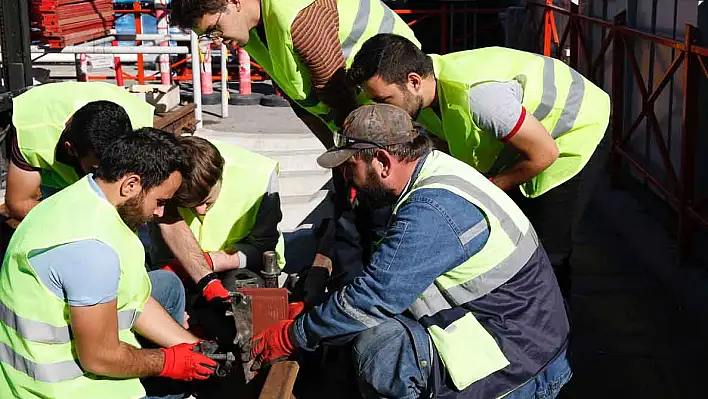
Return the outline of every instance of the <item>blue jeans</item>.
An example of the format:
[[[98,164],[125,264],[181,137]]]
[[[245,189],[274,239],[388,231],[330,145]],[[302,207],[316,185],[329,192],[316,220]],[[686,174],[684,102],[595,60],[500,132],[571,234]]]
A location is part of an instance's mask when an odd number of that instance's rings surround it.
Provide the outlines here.
[[[569,382],[572,376],[572,371],[566,355],[566,351],[563,351],[558,357],[549,364],[538,374],[532,379],[519,388],[507,395],[504,399],[550,399],[554,398],[559,394],[562,387]]]
[[[353,353],[356,374],[361,395],[365,398],[407,398],[430,397],[432,388],[431,377],[432,365],[429,339],[424,327],[415,321],[404,316],[398,316],[397,318],[360,333],[354,340]],[[532,379],[516,390],[504,397],[506,399],[548,399],[555,398],[563,385],[573,376],[564,350],[561,354]],[[453,397],[457,395],[446,393],[445,397]],[[464,392],[459,395],[464,398]]]
[[[431,357],[428,334],[418,322],[404,316],[397,316],[397,318],[364,331],[354,339],[353,350],[353,357],[356,375],[361,395],[365,398],[418,398],[425,392],[433,363]]]
[[[181,281],[174,273],[162,270],[148,272],[152,287],[151,295],[170,315],[178,324],[182,325],[184,321],[185,301],[185,291]],[[165,378],[155,377],[140,379],[149,396],[145,399],[178,399],[184,397],[184,383]],[[157,345],[144,339],[139,339],[142,346],[146,348],[157,348]]]

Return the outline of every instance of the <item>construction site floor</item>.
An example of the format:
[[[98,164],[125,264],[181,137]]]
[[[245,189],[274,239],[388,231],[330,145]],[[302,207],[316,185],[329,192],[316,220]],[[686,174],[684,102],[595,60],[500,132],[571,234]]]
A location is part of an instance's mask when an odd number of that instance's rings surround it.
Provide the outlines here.
[[[707,373],[708,344],[699,319],[705,319],[708,315],[696,313],[685,306],[653,275],[644,268],[642,259],[627,242],[626,238],[615,230],[597,201],[593,201],[586,212],[572,258],[573,269],[573,283],[570,304],[572,317],[571,362],[574,373],[573,379],[563,390],[561,398],[705,398],[703,379]]]

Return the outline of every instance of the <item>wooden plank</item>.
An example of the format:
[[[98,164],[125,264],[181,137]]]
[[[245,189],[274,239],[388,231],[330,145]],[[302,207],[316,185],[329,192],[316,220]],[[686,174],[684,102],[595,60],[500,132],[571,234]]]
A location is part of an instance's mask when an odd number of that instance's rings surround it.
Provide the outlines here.
[[[271,367],[263,388],[259,397],[259,399],[289,399],[293,398],[292,390],[299,370],[299,366],[297,362],[293,361],[282,361],[275,364]]]
[[[153,123],[153,128],[164,130],[179,135],[183,134],[183,130],[193,131],[197,122],[194,116],[195,104],[191,103],[185,105],[181,105],[166,113],[162,114],[158,114],[154,116]]]

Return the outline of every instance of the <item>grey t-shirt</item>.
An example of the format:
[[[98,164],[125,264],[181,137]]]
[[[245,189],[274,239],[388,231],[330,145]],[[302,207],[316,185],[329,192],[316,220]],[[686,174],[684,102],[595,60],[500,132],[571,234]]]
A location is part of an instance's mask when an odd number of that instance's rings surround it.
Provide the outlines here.
[[[491,134],[501,141],[506,141],[517,132],[525,117],[525,111],[522,105],[523,90],[519,82],[512,80],[503,82],[491,82],[483,83],[473,86],[469,91],[470,112],[473,120],[479,128]]]
[[[47,248],[31,251],[28,257],[33,268],[44,285],[57,297],[73,306],[89,306],[109,302],[117,297],[118,286],[120,278],[120,262],[117,252],[107,244],[94,239],[87,239]],[[104,194],[89,175],[89,184],[101,198],[106,199]]]

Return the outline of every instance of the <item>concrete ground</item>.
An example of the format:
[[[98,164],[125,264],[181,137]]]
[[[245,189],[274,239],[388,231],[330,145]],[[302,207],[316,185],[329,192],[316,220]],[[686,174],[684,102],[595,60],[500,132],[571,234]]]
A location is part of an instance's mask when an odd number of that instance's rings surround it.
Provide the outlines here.
[[[594,201],[590,205],[585,215],[573,255],[573,285],[570,303],[572,318],[571,362],[575,373],[571,382],[563,391],[561,398],[704,398],[702,379],[708,371],[705,361],[708,354],[708,348],[698,319],[706,318],[706,314],[697,314],[686,308],[664,285],[646,270],[641,259],[625,238],[615,230],[598,202]]]

